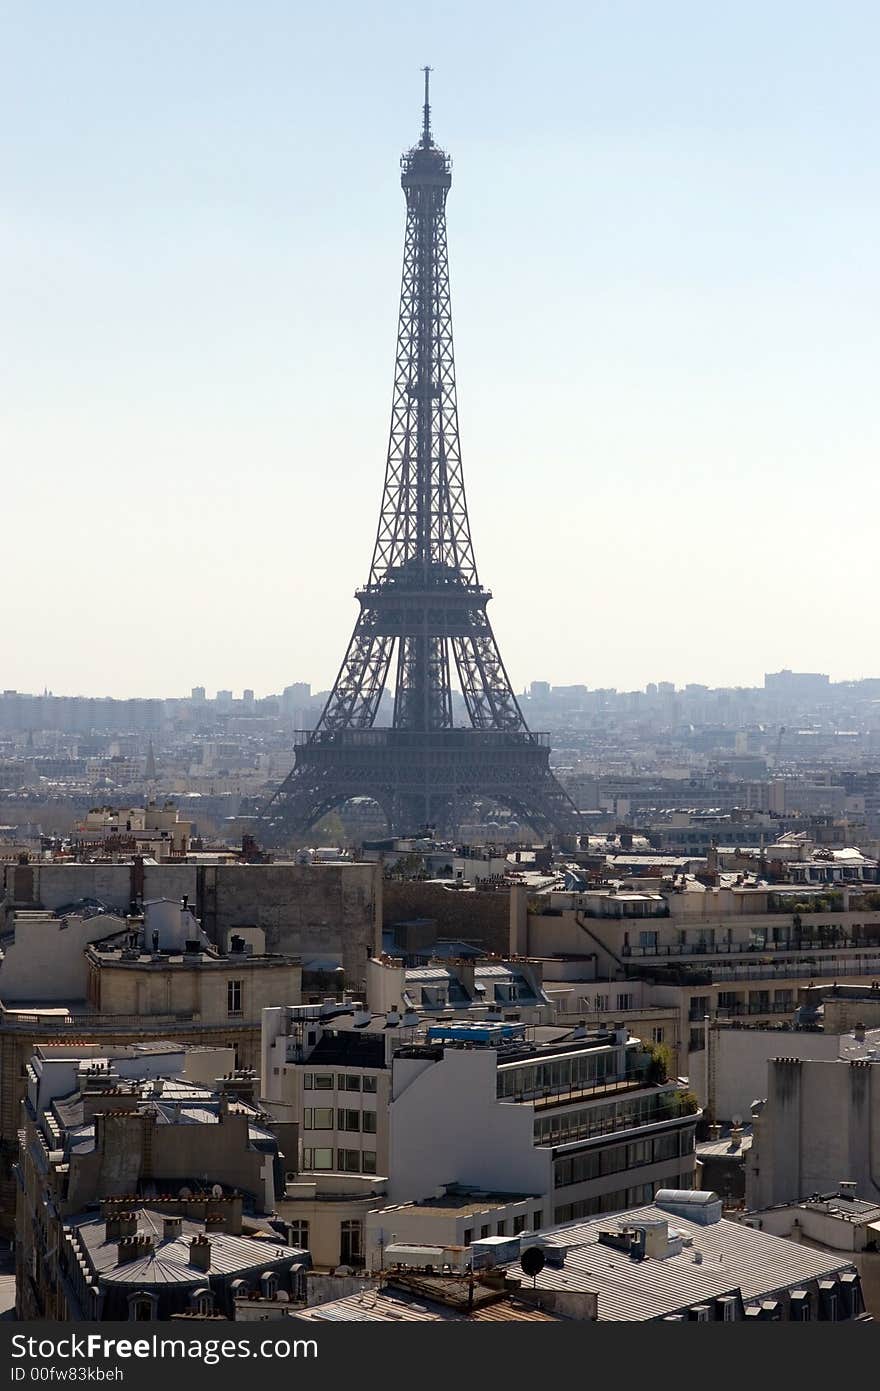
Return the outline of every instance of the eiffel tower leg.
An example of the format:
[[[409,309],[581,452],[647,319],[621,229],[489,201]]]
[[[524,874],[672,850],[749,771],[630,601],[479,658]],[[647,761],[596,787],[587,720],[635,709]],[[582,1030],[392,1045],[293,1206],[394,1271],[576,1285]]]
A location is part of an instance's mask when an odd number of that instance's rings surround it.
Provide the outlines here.
[[[319,722],[320,728],[370,728],[374,723],[385,684],[394,644],[394,638],[377,634],[366,611],[361,611],[337,678]]]
[[[473,631],[469,634],[455,637],[453,643],[456,664],[461,688],[471,723],[475,728],[525,730],[526,724],[511,686],[487,616],[479,612],[475,615]]]

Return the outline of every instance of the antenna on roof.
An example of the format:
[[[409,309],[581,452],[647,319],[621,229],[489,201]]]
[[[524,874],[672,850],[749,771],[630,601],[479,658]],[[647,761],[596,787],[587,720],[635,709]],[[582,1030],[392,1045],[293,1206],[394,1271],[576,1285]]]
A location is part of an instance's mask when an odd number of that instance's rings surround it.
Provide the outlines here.
[[[423,123],[421,145],[426,148],[433,144],[430,123],[429,78],[429,76],[433,69],[427,65],[422,68],[424,75],[424,92]]]

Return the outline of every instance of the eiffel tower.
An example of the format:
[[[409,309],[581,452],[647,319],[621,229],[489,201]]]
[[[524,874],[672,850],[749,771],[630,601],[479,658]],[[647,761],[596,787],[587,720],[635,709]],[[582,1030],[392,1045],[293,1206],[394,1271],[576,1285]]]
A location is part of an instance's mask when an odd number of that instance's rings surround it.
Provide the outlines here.
[[[430,826],[439,834],[454,832],[479,797],[511,809],[540,836],[576,828],[579,814],[549,769],[549,736],[529,731],[505,670],[487,614],[491,593],[479,584],[465,497],[458,428],[445,210],[451,179],[451,159],[433,140],[427,67],[421,138],[401,159],[401,180],[407,211],[390,437],[380,517],[368,583],[355,594],[361,609],[341,667],[315,730],[297,736],[294,767],[262,812],[269,839],[304,832],[326,812],[357,796],[377,801],[395,834],[411,834]],[[390,728],[375,725],[395,652],[393,719]],[[451,674],[453,662],[467,715],[468,726],[454,725]]]

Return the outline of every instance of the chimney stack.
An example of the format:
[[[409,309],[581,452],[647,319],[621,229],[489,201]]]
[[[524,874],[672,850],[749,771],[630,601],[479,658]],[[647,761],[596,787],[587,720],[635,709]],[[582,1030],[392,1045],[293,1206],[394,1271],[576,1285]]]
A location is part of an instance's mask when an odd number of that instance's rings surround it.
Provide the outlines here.
[[[203,1234],[193,1238],[190,1243],[189,1264],[206,1273],[210,1269],[211,1259],[211,1243],[209,1238]]]
[[[163,1222],[163,1239],[166,1241],[172,1241],[178,1239],[182,1234],[182,1218],[179,1216],[165,1216]]]
[[[143,1232],[139,1232],[133,1235],[121,1237],[117,1243],[117,1264],[122,1265],[147,1256],[153,1252],[153,1237]]]

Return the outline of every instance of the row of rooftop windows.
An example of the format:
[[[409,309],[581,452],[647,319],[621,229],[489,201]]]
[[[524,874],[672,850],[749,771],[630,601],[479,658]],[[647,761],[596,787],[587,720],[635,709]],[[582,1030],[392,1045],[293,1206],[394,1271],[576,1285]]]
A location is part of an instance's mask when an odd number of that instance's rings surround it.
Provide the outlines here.
[[[548,1061],[499,1068],[497,1078],[497,1098],[502,1099],[522,1100],[565,1091],[585,1089],[623,1078],[625,1074],[625,1062],[621,1052],[584,1052]]]
[[[360,1110],[345,1108],[340,1108],[335,1111],[335,1129],[348,1132],[375,1134],[377,1117],[374,1110]],[[334,1109],[330,1107],[305,1107],[303,1111],[303,1130],[334,1130]]]
[[[690,1189],[693,1185],[693,1167],[682,1173],[657,1181],[591,1197],[575,1202],[556,1206],[554,1210],[554,1222],[558,1224],[606,1213],[618,1212],[624,1209],[636,1207],[652,1202],[656,1190],[662,1187],[678,1189]]]
[[[554,1170],[556,1189],[679,1157],[683,1154],[692,1153],[694,1148],[693,1133],[683,1134],[676,1130],[623,1144],[607,1146],[584,1153],[557,1159]]]
[[[377,1174],[377,1161],[376,1150],[337,1149],[335,1153],[333,1147],[318,1147],[306,1146],[302,1152],[302,1171],[334,1171],[334,1153],[336,1157],[336,1172]]]
[[[687,1106],[680,1093],[668,1091],[642,1096],[630,1096],[614,1101],[566,1112],[552,1112],[543,1116],[536,1116],[534,1124],[534,1141],[540,1145],[563,1144],[669,1119],[688,1113]]]
[[[362,1076],[342,1074],[305,1072],[303,1076],[303,1090],[327,1091],[377,1093],[377,1077],[366,1074]]]

